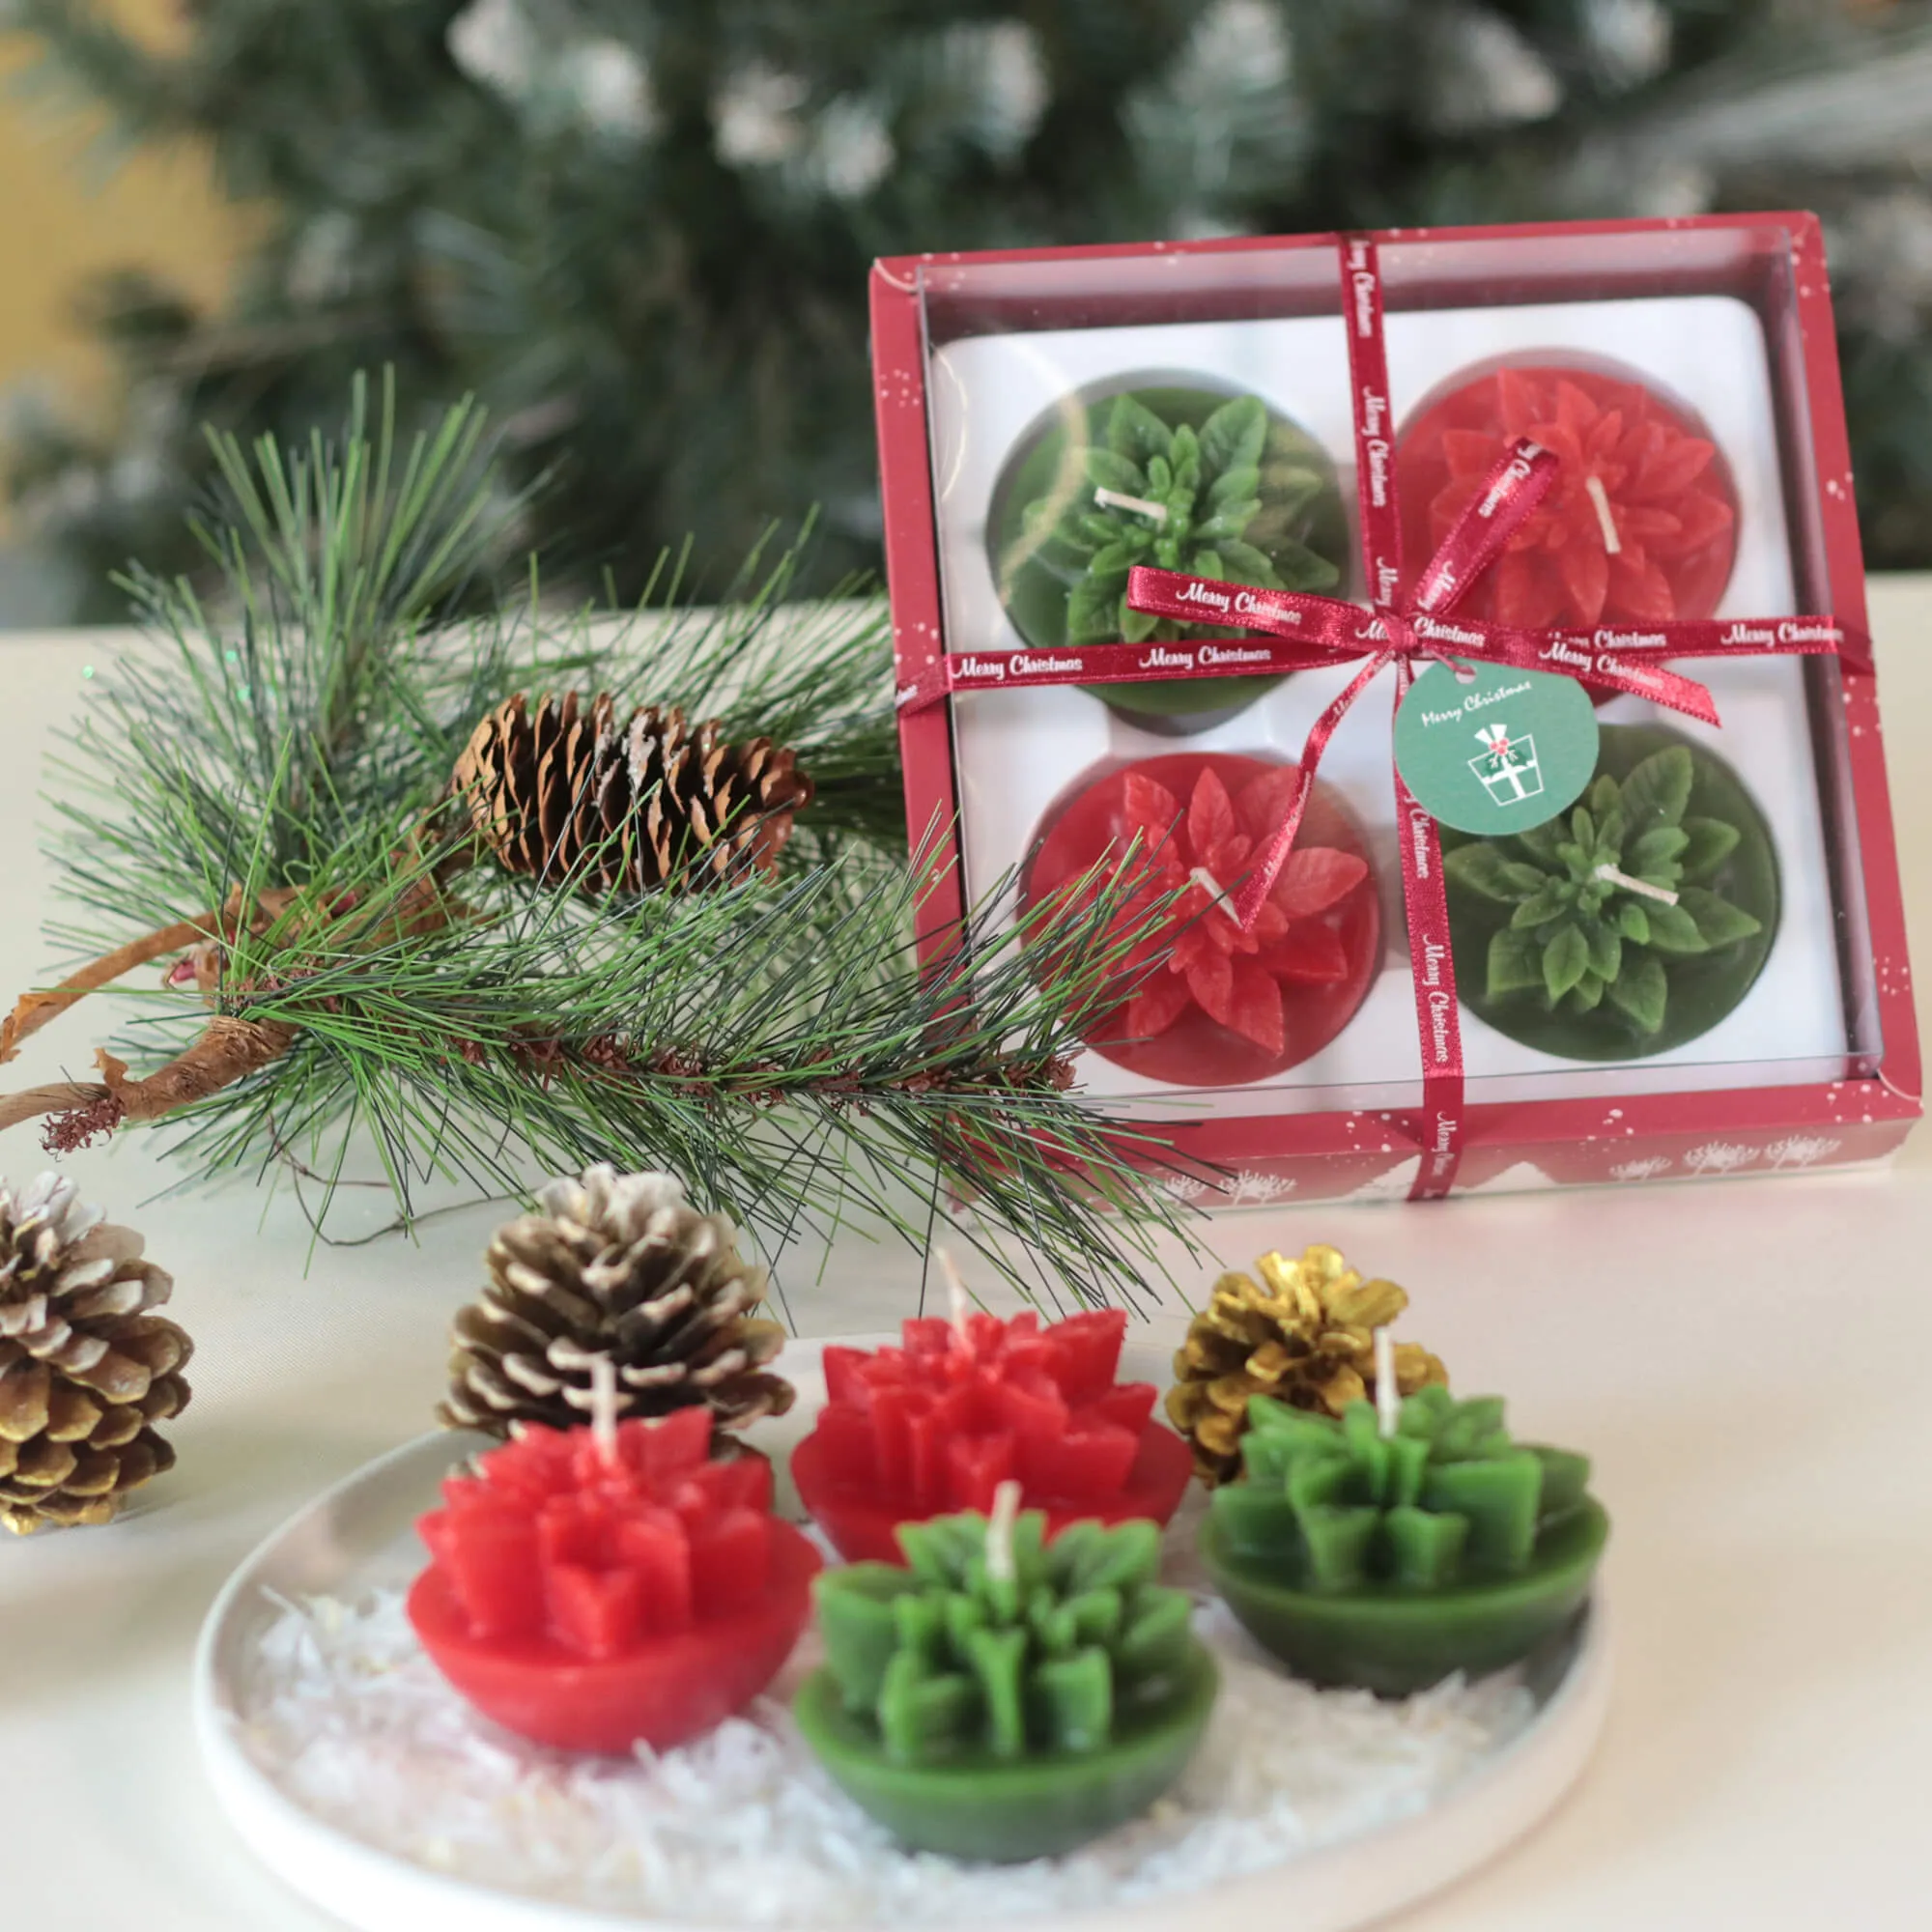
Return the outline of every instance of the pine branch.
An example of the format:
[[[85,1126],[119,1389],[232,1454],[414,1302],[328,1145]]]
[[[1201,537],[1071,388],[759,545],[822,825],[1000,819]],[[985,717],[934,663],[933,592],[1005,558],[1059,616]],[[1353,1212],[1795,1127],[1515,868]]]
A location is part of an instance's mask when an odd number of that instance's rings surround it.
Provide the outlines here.
[[[181,1054],[182,1018],[144,1027],[115,1047],[157,1069],[143,1082],[104,1089],[61,1098],[95,1125],[113,1100],[180,1120],[179,1151],[203,1174],[264,1169],[292,1151],[305,1172],[341,1177],[355,1132],[370,1132],[406,1219],[418,1185],[438,1176],[488,1194],[518,1191],[531,1160],[559,1171],[598,1159],[669,1168],[753,1231],[771,1253],[843,1217],[923,1243],[932,1192],[960,1196],[979,1210],[966,1236],[1005,1271],[1057,1295],[1133,1300],[1158,1265],[1153,1237],[1179,1232],[1179,1211],[1143,1170],[1163,1165],[1164,1144],[1143,1126],[1096,1114],[1066,1093],[1070,1056],[1129,972],[1128,957],[1169,913],[1163,904],[1135,920],[1097,878],[1047,935],[1022,932],[1004,892],[967,920],[939,967],[920,965],[909,941],[913,904],[930,883],[923,864],[854,893],[834,868],[698,896],[648,895],[621,912],[504,893],[494,909],[431,920],[420,917],[434,861],[355,884],[333,914],[300,901],[224,947],[217,1015]],[[150,1090],[177,1097],[185,1056],[234,1075],[179,1109],[150,1109]],[[817,928],[825,943],[801,957],[798,934]]]
[[[119,671],[68,750],[57,845],[69,891],[103,923],[110,955],[18,1007],[0,1054],[128,966],[182,949],[140,1023],[96,1056],[101,1075],[0,1100],[0,1125],[47,1113],[56,1148],[148,1121],[177,1123],[174,1148],[198,1175],[289,1164],[335,1188],[366,1132],[406,1220],[432,1176],[495,1196],[597,1158],[671,1169],[777,1254],[801,1235],[857,1220],[923,1245],[935,1199],[958,1196],[976,1210],[969,1237],[1012,1277],[1056,1297],[1133,1299],[1180,1211],[1148,1176],[1164,1158],[1157,1136],[1092,1111],[1066,1092],[1070,1057],[1142,967],[1133,955],[1170,912],[1096,876],[1049,928],[1016,920],[1009,881],[923,964],[909,937],[934,861],[902,859],[890,663],[881,610],[869,602],[788,605],[795,553],[753,555],[723,607],[695,611],[668,563],[646,608],[611,634],[589,610],[555,622],[536,607],[481,624],[438,621],[494,548],[501,506],[479,416],[465,408],[402,452],[388,397],[374,432],[360,390],[346,440],[303,451],[220,449],[226,506],[200,532],[229,589],[213,607],[185,584],[131,578],[156,644]],[[477,714],[507,693],[584,677],[636,698],[719,716],[732,733],[783,735],[819,778],[789,870],[685,891],[701,873],[634,896],[583,895],[604,855],[587,851],[571,877],[513,875],[489,864],[463,812],[444,810],[453,756]]]
[[[121,124],[125,139],[151,139],[183,130],[182,102],[169,83],[169,70],[116,23],[98,0],[12,0],[5,23],[13,31],[33,35],[45,44],[41,64],[82,97],[110,107]]]
[[[265,439],[249,457],[232,438],[210,439],[220,484],[191,520],[199,545],[220,570],[224,595],[213,606],[185,579],[165,581],[136,567],[122,580],[149,644],[114,666],[58,769],[73,787],[57,808],[68,828],[55,846],[71,889],[109,915],[165,923],[225,897],[249,848],[266,839],[271,888],[305,882],[367,815],[428,800],[444,778],[469,713],[499,694],[510,650],[498,628],[456,641],[447,621],[500,548],[522,506],[496,473],[482,413],[467,403],[447,412],[435,433],[401,439],[391,382],[374,403],[358,379],[343,435],[290,453]]]
[[[477,616],[458,616],[524,506],[499,479],[481,412],[465,404],[405,445],[390,384],[375,409],[358,382],[344,436],[290,454],[265,439],[249,458],[232,439],[212,439],[224,484],[194,520],[201,548],[222,570],[219,598],[134,568],[124,579],[146,639],[97,682],[93,710],[54,762],[62,891],[96,914],[61,936],[83,958],[126,944],[128,924],[158,929],[225,901],[262,844],[261,890],[281,890],[360,869],[366,826],[431,808],[477,719],[510,692],[609,686],[635,701],[680,705],[693,719],[721,715],[730,734],[775,734],[795,747],[819,786],[819,804],[793,841],[795,868],[845,849],[903,852],[889,634],[883,605],[856,598],[801,607],[787,602],[804,544],[759,546],[717,606],[694,607],[677,558],[665,557],[636,611],[545,609],[533,568],[527,596]]]

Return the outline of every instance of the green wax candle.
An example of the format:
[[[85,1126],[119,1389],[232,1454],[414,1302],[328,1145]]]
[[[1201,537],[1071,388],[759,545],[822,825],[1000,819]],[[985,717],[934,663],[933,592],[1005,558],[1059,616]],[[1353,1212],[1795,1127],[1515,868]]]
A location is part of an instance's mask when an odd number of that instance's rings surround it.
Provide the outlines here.
[[[1215,1492],[1202,1540],[1203,1556],[1217,1587],[1250,1634],[1301,1676],[1400,1695],[1424,1688],[1460,1669],[1475,1676],[1517,1662],[1567,1623],[1582,1605],[1608,1533],[1608,1517],[1587,1492],[1588,1462],[1569,1451],[1514,1443],[1504,1426],[1502,1402],[1492,1397],[1458,1403],[1441,1387],[1427,1387],[1383,1418],[1370,1403],[1353,1403],[1339,1419],[1255,1398],[1241,1447],[1244,1479]]]
[[[1179,624],[1130,610],[1124,600],[1130,567],[1150,564],[1256,587],[1334,593],[1350,561],[1348,517],[1331,460],[1319,440],[1257,398],[1212,385],[1155,380],[1128,389],[1114,384],[1063,399],[1021,438],[1002,471],[987,516],[990,556],[1003,605],[1020,635],[1037,650],[1122,641],[1153,643],[1241,636],[1240,630]],[[1280,680],[1260,675],[1089,687],[1093,695],[1144,729],[1186,735],[1234,715]]]
[[[1017,1485],[992,1520],[967,1514],[899,1527],[907,1568],[864,1562],[825,1574],[814,1587],[828,1662],[801,1688],[794,1714],[808,1743],[847,1794],[909,1846],[965,1859],[1009,1862],[1063,1853],[1142,1812],[1179,1776],[1200,1741],[1218,1687],[1214,1663],[1191,1632],[1187,1596],[1156,1584],[1160,1533],[1151,1522],[1076,1522],[1048,1544],[1043,1513],[1013,1517]]]
[[[1775,943],[1780,905],[1778,863],[1768,821],[1741,780],[1718,754],[1664,726],[1605,724],[1596,780],[1574,810],[1515,835],[1492,839],[1446,832],[1443,866],[1462,996],[1483,1018],[1508,1037],[1555,1056],[1615,1062],[1656,1055],[1704,1036],[1739,1007],[1754,985]]]

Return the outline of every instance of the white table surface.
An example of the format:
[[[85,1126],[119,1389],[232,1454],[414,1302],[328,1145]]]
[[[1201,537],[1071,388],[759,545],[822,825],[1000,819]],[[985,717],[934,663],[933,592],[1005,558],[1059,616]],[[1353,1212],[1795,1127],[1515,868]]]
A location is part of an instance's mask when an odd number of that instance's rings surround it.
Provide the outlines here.
[[[1230,1262],[1321,1238],[1411,1290],[1409,1333],[1445,1355],[1463,1390],[1502,1389],[1523,1434],[1587,1447],[1617,1526],[1606,1568],[1621,1647],[1618,1701],[1599,1761],[1547,1829],[1477,1878],[1401,1918],[1402,1932],[1624,1932],[1631,1928],[1920,1928],[1932,1922],[1923,1853],[1932,1787],[1932,1450],[1925,1385],[1932,1363],[1932,1130],[1885,1174],[1810,1175],[1462,1201],[1421,1208],[1372,1205],[1242,1209],[1208,1224],[1209,1242]],[[473,1290],[496,1209],[476,1208],[362,1249],[314,1248],[293,1200],[242,1186],[155,1199],[176,1177],[141,1136],[71,1158],[88,1197],[148,1232],[151,1254],[177,1277],[175,1312],[197,1338],[193,1405],[172,1430],[182,1461],[136,1514],[106,1529],[37,1536],[0,1548],[0,1759],[6,1805],[0,1912],[10,1932],[320,1932],[331,1922],[284,1892],[233,1838],[201,1781],[189,1723],[189,1660],[202,1616],[228,1571],[263,1534],[320,1489],[429,1424],[451,1311]],[[111,634],[0,637],[0,1003],[43,973],[49,879],[32,836],[43,755]],[[1932,577],[1878,582],[1874,605],[1908,902],[1918,958],[1932,957]],[[816,1335],[890,1327],[908,1307],[915,1274],[902,1251],[849,1242],[794,1301],[802,1328]],[[89,1065],[96,1019],[83,1005],[33,1042],[3,1082],[22,1086]],[[31,1127],[0,1138],[0,1171],[23,1178],[43,1163]]]

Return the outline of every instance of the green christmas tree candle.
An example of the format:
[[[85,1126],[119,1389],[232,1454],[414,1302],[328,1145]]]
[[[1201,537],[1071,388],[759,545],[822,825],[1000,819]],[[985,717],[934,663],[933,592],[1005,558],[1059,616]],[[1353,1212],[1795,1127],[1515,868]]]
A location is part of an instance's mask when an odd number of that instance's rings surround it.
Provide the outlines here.
[[[1199,1744],[1217,1690],[1217,1670],[1191,1630],[1187,1596],[1156,1583],[1160,1532],[1151,1522],[1076,1522],[1047,1544],[1043,1513],[1017,1514],[1018,1485],[1005,1485],[991,1520],[967,1514],[899,1527],[906,1567],[863,1562],[825,1574],[814,1586],[827,1663],[802,1686],[794,1710],[802,1733],[838,1785],[907,1845],[958,1858],[1007,1862],[1062,1853],[1139,1814],[1178,1778]]]
[[[1569,1622],[1584,1602],[1608,1533],[1608,1516],[1587,1492],[1588,1462],[1573,1452],[1512,1441],[1499,1398],[1458,1401],[1434,1385],[1395,1405],[1351,1404],[1339,1419],[1256,1397],[1242,1445],[1243,1480],[1215,1492],[1201,1547],[1216,1587],[1250,1633],[1299,1676],[1405,1695],[1461,1669],[1474,1676],[1516,1662]]]

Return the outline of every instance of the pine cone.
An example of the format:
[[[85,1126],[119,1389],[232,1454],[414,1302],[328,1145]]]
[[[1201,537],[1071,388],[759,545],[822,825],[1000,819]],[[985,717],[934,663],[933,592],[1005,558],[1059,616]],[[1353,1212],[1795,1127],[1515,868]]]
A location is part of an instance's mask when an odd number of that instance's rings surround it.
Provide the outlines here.
[[[711,1406],[721,1435],[790,1408],[795,1391],[765,1368],[784,1343],[781,1324],[752,1316],[764,1297],[765,1271],[741,1263],[727,1219],[700,1214],[687,1203],[681,1182],[666,1174],[620,1175],[602,1163],[576,1179],[554,1180],[540,1195],[543,1211],[523,1216],[499,1231],[487,1253],[491,1283],[455,1320],[450,1388],[437,1414],[446,1426],[479,1429],[500,1437],[525,1421],[568,1428],[590,1419],[592,1362],[608,1355],[616,1370],[619,1419],[656,1416],[701,1403]]]
[[[1390,1322],[1407,1307],[1406,1292],[1388,1280],[1363,1281],[1333,1246],[1309,1246],[1297,1262],[1272,1251],[1255,1264],[1265,1287],[1240,1272],[1225,1272],[1215,1284],[1208,1310],[1196,1317],[1173,1364],[1177,1382],[1166,1397],[1168,1415],[1194,1446],[1197,1474],[1210,1487],[1230,1481],[1239,1472],[1238,1443],[1247,1427],[1246,1403],[1254,1395],[1268,1395],[1302,1408],[1339,1415],[1350,1402],[1375,1399],[1374,1330]],[[1448,1384],[1441,1360],[1412,1343],[1395,1348],[1398,1389],[1406,1396],[1430,1383]]]
[[[478,724],[453,773],[452,785],[467,801],[476,832],[505,868],[559,883],[569,880],[591,894],[705,887],[756,870],[770,871],[813,786],[787,751],[761,737],[737,746],[722,742],[716,721],[689,729],[681,710],[644,706],[620,724],[611,696],[600,695],[582,709],[578,693],[542,696],[532,709],[522,693],[499,704]]]
[[[169,1299],[172,1278],[142,1257],[143,1237],[77,1203],[75,1183],[48,1172],[21,1191],[0,1181],[0,1520],[19,1534],[44,1525],[99,1524],[113,1519],[125,1493],[174,1464],[174,1452],[153,1428],[185,1406],[190,1391],[179,1372],[192,1353],[189,1339],[174,1321],[149,1312]]]

